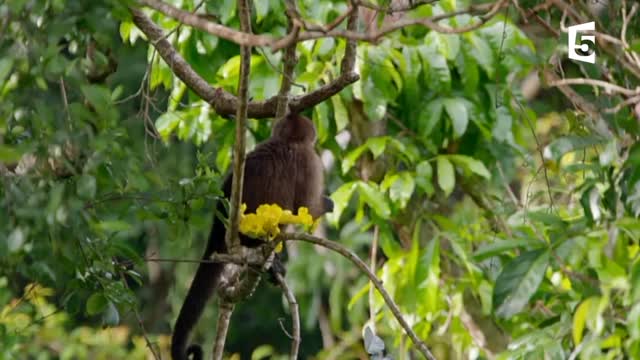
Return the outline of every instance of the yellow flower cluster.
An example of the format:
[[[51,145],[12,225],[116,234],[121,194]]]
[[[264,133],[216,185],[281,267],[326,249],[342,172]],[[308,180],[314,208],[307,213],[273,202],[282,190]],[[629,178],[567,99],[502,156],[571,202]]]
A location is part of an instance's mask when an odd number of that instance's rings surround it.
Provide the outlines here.
[[[266,239],[270,241],[280,234],[280,225],[291,224],[301,224],[308,231],[314,228],[317,224],[309,213],[308,207],[299,207],[297,215],[295,215],[289,210],[283,210],[278,204],[265,204],[261,205],[256,209],[256,213],[244,214],[247,204],[243,204],[241,210],[239,228],[241,233],[253,238],[259,238]]]

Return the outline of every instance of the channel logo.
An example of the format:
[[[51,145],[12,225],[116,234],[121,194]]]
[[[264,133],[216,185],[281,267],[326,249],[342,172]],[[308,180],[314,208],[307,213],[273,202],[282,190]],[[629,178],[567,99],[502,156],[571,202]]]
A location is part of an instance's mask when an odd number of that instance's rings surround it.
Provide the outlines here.
[[[595,63],[595,35],[590,35],[580,34],[581,32],[588,31],[595,31],[595,22],[589,22],[568,27],[568,54],[570,59],[588,63]]]

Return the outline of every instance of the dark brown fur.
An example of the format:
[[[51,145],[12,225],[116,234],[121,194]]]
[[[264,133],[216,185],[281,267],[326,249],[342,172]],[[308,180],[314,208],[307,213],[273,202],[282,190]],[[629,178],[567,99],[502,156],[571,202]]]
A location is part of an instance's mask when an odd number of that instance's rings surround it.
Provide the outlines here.
[[[253,213],[259,205],[276,203],[285,209],[295,211],[302,206],[307,207],[314,218],[319,217],[326,210],[330,210],[322,195],[324,185],[322,164],[314,149],[316,132],[312,122],[306,117],[296,114],[291,114],[275,125],[270,138],[256,147],[246,158],[242,202],[247,204],[246,213]],[[216,289],[223,266],[222,264],[201,263],[184,302],[174,328],[171,352],[174,360],[185,360],[192,354],[194,360],[201,360],[203,355],[201,347],[196,344],[186,347],[192,329],[201,315],[207,301]],[[225,225],[215,216],[203,259],[208,259],[212,253],[227,253],[225,241]],[[229,198],[231,190],[232,176],[228,176],[223,185],[224,196]],[[246,246],[255,246],[257,241],[241,236],[241,243]],[[217,207],[218,211],[225,213],[225,208],[220,202]]]

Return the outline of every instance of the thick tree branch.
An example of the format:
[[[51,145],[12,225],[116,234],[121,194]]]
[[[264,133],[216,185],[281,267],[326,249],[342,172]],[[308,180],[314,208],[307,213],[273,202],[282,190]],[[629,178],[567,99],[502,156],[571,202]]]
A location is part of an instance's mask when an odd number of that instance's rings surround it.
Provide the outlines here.
[[[373,284],[382,296],[388,307],[414,344],[423,355],[430,360],[435,360],[435,358],[423,341],[419,339],[411,327],[404,318],[400,310],[384,287],[382,282],[354,252],[338,243],[325,239],[302,233],[294,234],[282,234],[278,239],[285,240],[297,240],[315,244],[333,250],[349,260],[358,267],[361,271],[367,275]]]
[[[234,309],[234,304],[221,300],[219,307],[217,327],[216,332],[216,336],[213,349],[213,360],[222,360],[223,356],[226,339],[230,321],[230,319]]]
[[[199,75],[192,68],[165,37],[163,31],[154,23],[140,9],[130,8],[135,25],[146,35],[149,41],[155,48],[177,77],[182,81],[201,98],[211,104],[217,113],[222,116],[228,116],[236,113],[238,105],[238,98],[221,88],[214,89]],[[291,111],[299,112],[314,106],[339,92],[347,86],[358,80],[359,76],[353,72],[343,73],[333,81],[311,92],[290,98],[289,107]],[[249,102],[247,111],[250,118],[267,118],[275,116],[277,105],[277,95],[266,100]]]

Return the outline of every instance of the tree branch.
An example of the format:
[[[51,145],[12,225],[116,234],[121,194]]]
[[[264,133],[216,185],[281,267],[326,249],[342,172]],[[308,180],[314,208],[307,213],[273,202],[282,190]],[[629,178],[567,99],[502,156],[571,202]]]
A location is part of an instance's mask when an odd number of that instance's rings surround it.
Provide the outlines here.
[[[292,320],[292,333],[291,335],[292,341],[290,353],[290,359],[294,360],[298,359],[298,353],[301,340],[300,331],[300,318],[298,304],[296,300],[295,296],[291,290],[288,286],[285,280],[282,275],[276,273],[276,278],[289,304]]]
[[[402,315],[400,310],[384,287],[381,281],[355,253],[342,245],[333,241],[302,233],[297,233],[293,234],[283,234],[278,237],[282,240],[296,240],[316,244],[334,251],[338,253],[349,260],[358,267],[361,271],[365,273],[382,296],[390,310],[419,351],[429,360],[435,360],[435,358],[423,341],[419,339]]]
[[[634,90],[625,88],[615,84],[610,83],[606,81],[594,79],[586,78],[567,78],[565,79],[560,79],[549,81],[548,84],[550,86],[557,87],[567,85],[587,85],[601,87],[610,92],[615,93],[620,93],[627,96],[635,96],[640,94],[640,88]]]
[[[236,116],[236,127],[232,183],[232,188],[230,200],[229,221],[229,225],[225,234],[225,241],[230,253],[234,253],[236,248],[240,246],[238,234],[239,220],[239,210],[241,205],[242,197],[246,151],[246,128],[248,108],[248,100],[249,82],[251,59],[251,46],[241,46],[240,51],[241,60],[238,87],[238,106]],[[247,0],[238,0],[238,12],[240,20],[240,27],[243,32],[251,34],[251,23],[250,6]]]
[[[134,23],[146,36],[148,40],[156,49],[167,65],[172,69],[173,73],[201,98],[211,104],[215,111],[222,116],[228,116],[236,113],[238,105],[238,98],[221,88],[214,89],[209,83],[196,73],[165,37],[163,31],[154,23],[140,9],[130,8]],[[356,73],[343,73],[333,81],[311,92],[293,97],[289,100],[289,107],[291,111],[300,112],[308,108],[312,107],[336,94],[360,78]],[[249,102],[247,112],[249,118],[267,118],[275,116],[277,105],[277,95],[266,100]]]
[[[222,360],[223,356],[226,339],[230,321],[230,319],[234,309],[234,304],[221,300],[219,307],[218,319],[216,332],[216,336],[214,344],[213,353],[213,360]]]
[[[297,42],[293,42],[285,48],[283,59],[283,70],[280,91],[279,89],[275,120],[278,121],[284,118],[288,111],[289,94],[293,80],[293,75],[296,63],[297,63],[296,50]],[[295,21],[294,14],[297,12],[294,0],[287,0],[286,3],[288,19],[289,19],[289,31],[295,31],[297,38],[299,30],[299,27]]]

